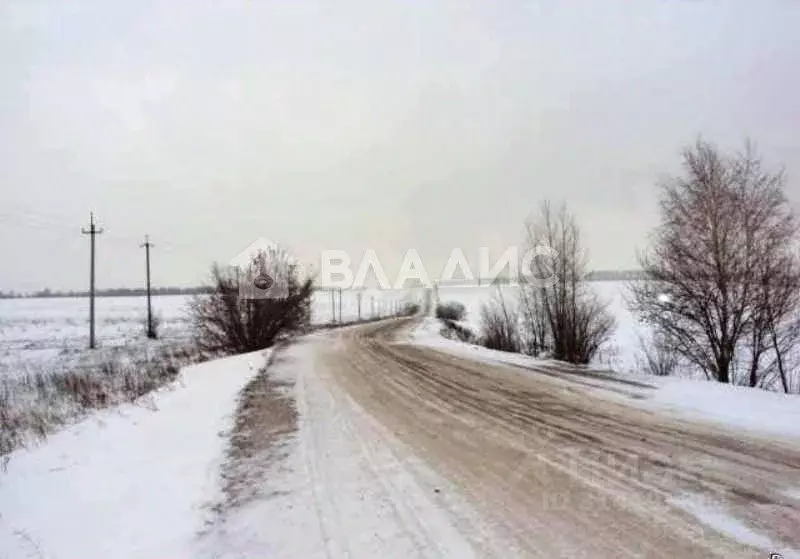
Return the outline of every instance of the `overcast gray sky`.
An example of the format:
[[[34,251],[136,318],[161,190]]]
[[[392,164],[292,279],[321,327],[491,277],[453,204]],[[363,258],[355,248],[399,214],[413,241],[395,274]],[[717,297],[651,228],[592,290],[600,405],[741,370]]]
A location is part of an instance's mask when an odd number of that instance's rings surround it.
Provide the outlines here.
[[[542,199],[566,200],[582,224],[595,268],[630,268],[656,217],[654,186],[660,175],[677,171],[679,149],[699,135],[724,147],[739,146],[746,136],[755,140],[769,163],[787,165],[792,199],[797,199],[800,170],[800,2],[722,2],[678,0],[645,2],[467,1],[172,1],[80,2],[21,0],[0,6],[0,289],[84,288],[88,274],[88,241],[79,233],[93,208],[106,232],[98,238],[98,287],[141,285],[143,268],[142,235],[148,231],[156,245],[153,255],[155,284],[194,284],[204,279],[211,261],[227,261],[259,235],[283,243],[307,261],[325,247],[358,252],[373,247],[386,261],[398,260],[407,248],[418,248],[431,275],[437,275],[453,247],[461,247],[472,260],[481,245],[498,251],[520,239],[523,221]]]

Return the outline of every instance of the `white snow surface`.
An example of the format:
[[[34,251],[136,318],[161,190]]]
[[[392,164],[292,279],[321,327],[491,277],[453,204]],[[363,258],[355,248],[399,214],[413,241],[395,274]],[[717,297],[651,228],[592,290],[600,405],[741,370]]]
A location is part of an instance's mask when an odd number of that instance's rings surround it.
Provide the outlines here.
[[[220,463],[225,447],[224,432],[230,427],[238,393],[265,362],[269,352],[257,352],[183,368],[178,381],[135,404],[100,412],[49,437],[41,446],[12,453],[6,474],[0,471],[0,555],[5,559],[29,558],[68,559],[184,558],[195,557],[195,536],[210,515],[207,506],[217,490]]]
[[[647,376],[605,371],[594,372],[584,369],[586,376],[581,378],[582,383],[592,385],[597,395],[623,401],[628,404],[677,414],[689,419],[708,421],[733,429],[750,432],[759,435],[800,440],[800,395],[791,395],[752,388],[684,378]],[[443,338],[440,333],[441,322],[429,316],[411,335],[412,342],[480,361],[516,365],[523,374],[537,375],[536,368],[558,363],[520,354],[497,351],[458,341]],[[621,395],[619,391],[606,389],[611,385],[610,377],[630,381],[642,386],[625,386],[629,396]]]
[[[688,494],[680,497],[670,499],[671,503],[696,517],[699,521],[715,530],[740,542],[757,548],[774,550],[775,553],[780,552],[782,559],[800,559],[800,551],[789,549],[783,549],[770,538],[765,535],[755,531],[736,518],[717,503],[701,495]]]
[[[309,337],[286,350],[270,368],[270,374],[277,378],[294,382],[299,419],[298,432],[288,445],[287,458],[276,465],[265,481],[272,496],[235,510],[204,539],[202,556],[218,559],[248,557],[290,558],[389,557],[432,556],[465,559],[477,556],[473,544],[478,542],[484,551],[489,547],[491,556],[515,556],[513,550],[493,543],[497,539],[489,535],[486,523],[479,519],[448,481],[436,474],[345,393],[328,380],[325,364],[314,358],[314,341],[319,335]]]
[[[137,296],[125,297],[96,297],[96,334],[98,350],[92,352],[87,350],[89,326],[89,298],[25,298],[0,300],[0,378],[18,377],[31,373],[52,373],[71,370],[90,363],[97,363],[125,354],[135,357],[159,347],[188,341],[190,332],[187,311],[188,295],[170,295],[152,297],[153,313],[159,323],[159,340],[147,340],[144,335],[146,316],[146,298]]]

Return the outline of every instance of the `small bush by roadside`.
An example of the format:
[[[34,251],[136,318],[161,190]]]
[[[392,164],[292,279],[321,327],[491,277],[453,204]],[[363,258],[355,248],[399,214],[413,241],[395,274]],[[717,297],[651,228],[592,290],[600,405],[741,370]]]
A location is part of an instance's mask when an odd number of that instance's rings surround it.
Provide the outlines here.
[[[475,335],[472,330],[452,320],[443,319],[442,322],[443,326],[440,332],[442,336],[448,339],[455,339],[459,341],[470,343],[474,343],[477,341]]]
[[[484,304],[481,309],[481,345],[490,349],[511,352],[520,352],[522,348],[519,326],[520,321],[518,312],[512,307],[506,304],[505,300],[500,295],[488,304]]]
[[[214,265],[211,272],[212,283],[209,292],[195,296],[189,303],[195,342],[202,351],[234,354],[260,350],[305,331],[310,326],[313,280],[300,277],[299,271],[291,265],[289,255],[277,248],[261,251],[253,256],[250,271],[244,273]],[[254,281],[262,276],[274,282],[259,292]]]
[[[460,321],[464,319],[466,315],[466,309],[464,305],[458,302],[452,301],[449,302],[441,303],[436,306],[436,317],[443,320],[456,321]]]

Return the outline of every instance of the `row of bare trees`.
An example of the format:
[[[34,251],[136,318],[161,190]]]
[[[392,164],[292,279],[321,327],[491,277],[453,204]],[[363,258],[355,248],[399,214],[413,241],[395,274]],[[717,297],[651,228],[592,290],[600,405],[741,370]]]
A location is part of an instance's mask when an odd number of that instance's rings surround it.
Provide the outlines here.
[[[750,144],[740,153],[724,154],[707,142],[699,141],[683,152],[683,173],[664,182],[660,187],[661,222],[654,232],[651,245],[639,258],[648,280],[631,283],[631,307],[650,328],[660,347],[658,354],[703,371],[707,377],[722,382],[766,387],[777,386],[785,392],[800,389],[791,373],[799,362],[796,347],[800,338],[800,261],[798,257],[798,221],[785,195],[785,172],[767,169]]]
[[[584,280],[588,271],[588,255],[581,239],[580,230],[574,217],[564,205],[555,211],[548,202],[543,202],[536,218],[526,224],[526,253],[535,254],[533,258],[524,260],[523,265],[530,267],[520,275],[521,283],[518,302],[509,301],[499,289],[493,301],[483,307],[481,315],[483,342],[487,347],[509,351],[520,351],[532,355],[546,354],[555,359],[580,364],[588,363],[613,332],[616,323],[605,302],[600,300]]]

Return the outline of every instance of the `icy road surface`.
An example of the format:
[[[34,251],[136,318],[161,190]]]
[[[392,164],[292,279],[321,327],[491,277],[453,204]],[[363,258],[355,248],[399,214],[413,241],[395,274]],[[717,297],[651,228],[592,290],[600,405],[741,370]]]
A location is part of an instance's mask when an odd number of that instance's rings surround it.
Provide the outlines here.
[[[480,547],[490,543],[511,549],[526,557],[764,557],[774,550],[793,557],[800,546],[800,502],[786,491],[800,486],[800,446],[785,439],[769,440],[640,408],[600,396],[575,375],[530,375],[506,366],[464,359],[427,348],[396,342],[414,322],[402,320],[334,332],[334,338],[318,341],[315,376],[372,416],[397,439],[401,454],[410,451],[450,484],[483,520],[483,533],[461,531],[477,556],[495,555],[493,549]],[[420,546],[420,556],[441,556],[434,544]],[[625,390],[626,384],[608,380],[609,385]],[[338,534],[349,534],[345,521]],[[442,541],[448,541],[447,532],[440,532]]]

